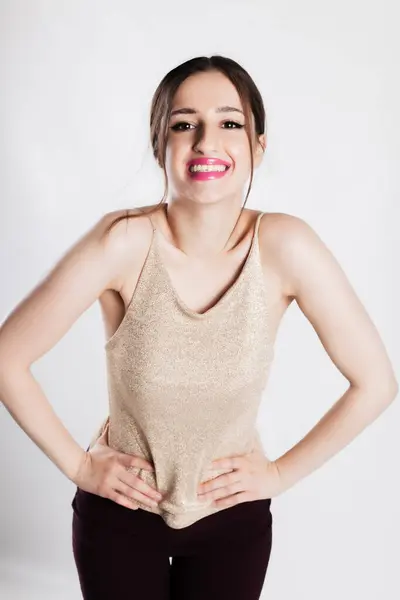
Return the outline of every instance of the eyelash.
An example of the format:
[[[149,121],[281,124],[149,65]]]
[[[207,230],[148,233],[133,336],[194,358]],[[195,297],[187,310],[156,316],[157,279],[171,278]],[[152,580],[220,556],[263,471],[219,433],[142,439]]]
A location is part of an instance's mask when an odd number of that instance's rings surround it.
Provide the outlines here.
[[[181,121],[172,126],[170,128],[176,132],[188,131],[190,129],[179,129],[178,127],[181,125],[190,125],[189,123]],[[236,126],[233,128],[230,127],[226,129],[241,129],[245,126],[244,125],[231,120],[227,121],[226,121],[222,124],[224,125],[228,123],[232,123]]]

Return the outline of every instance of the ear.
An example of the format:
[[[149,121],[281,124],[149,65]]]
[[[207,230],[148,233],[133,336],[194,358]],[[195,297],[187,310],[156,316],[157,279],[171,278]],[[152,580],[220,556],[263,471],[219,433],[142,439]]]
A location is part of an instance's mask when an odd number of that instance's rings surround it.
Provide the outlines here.
[[[266,138],[265,134],[261,134],[258,138],[257,146],[256,146],[254,158],[254,163],[255,167],[257,167],[261,164],[266,147]]]

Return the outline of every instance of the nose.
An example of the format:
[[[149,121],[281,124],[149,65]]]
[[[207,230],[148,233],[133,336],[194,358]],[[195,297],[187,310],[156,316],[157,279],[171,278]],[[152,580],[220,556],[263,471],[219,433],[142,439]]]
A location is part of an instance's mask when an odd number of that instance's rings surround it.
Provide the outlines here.
[[[201,124],[197,129],[193,146],[193,150],[200,152],[205,155],[214,153],[218,151],[218,133],[215,128]]]

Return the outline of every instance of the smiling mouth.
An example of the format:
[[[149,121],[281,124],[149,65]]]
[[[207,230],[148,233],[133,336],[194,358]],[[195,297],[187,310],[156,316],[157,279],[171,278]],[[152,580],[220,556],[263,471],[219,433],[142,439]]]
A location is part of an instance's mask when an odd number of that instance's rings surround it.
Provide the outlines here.
[[[223,165],[202,165],[198,164],[196,165],[192,165],[189,167],[189,171],[193,173],[202,172],[223,172],[227,171],[230,167]]]

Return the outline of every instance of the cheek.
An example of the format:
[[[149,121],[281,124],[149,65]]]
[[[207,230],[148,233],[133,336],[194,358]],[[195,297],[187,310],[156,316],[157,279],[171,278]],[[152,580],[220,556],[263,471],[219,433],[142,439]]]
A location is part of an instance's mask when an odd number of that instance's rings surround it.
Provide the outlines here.
[[[165,168],[168,178],[172,177],[171,176],[171,156],[169,152],[167,150],[165,158]]]
[[[193,143],[192,136],[187,132],[183,134],[178,134],[172,135],[168,138],[167,145],[167,150],[170,149],[171,153],[176,154],[174,153],[179,153],[183,151],[187,151],[187,149]]]
[[[173,141],[169,141],[166,150],[166,161],[172,166],[176,165],[182,162],[183,158],[187,152],[187,148],[185,144],[176,140],[176,137]]]
[[[166,149],[166,167],[170,169],[174,169],[179,159],[179,149],[176,145],[169,143]]]
[[[167,147],[166,154],[166,160],[165,165],[168,177],[171,182],[177,183],[185,177],[185,152],[183,152],[181,146],[177,146],[172,144]]]
[[[230,155],[234,163],[235,169],[238,173],[248,174],[251,165],[249,148],[241,144],[230,148]]]

